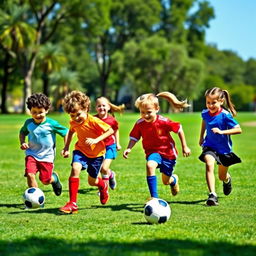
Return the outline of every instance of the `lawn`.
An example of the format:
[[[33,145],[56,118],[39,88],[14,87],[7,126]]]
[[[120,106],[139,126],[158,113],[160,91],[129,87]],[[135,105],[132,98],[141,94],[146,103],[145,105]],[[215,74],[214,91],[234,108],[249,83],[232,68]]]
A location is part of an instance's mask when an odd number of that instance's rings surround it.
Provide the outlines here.
[[[226,255],[256,255],[256,199],[255,194],[256,168],[256,128],[255,124],[256,117],[255,113],[239,113],[237,118],[243,130],[243,134],[233,136],[234,150],[242,159],[243,163],[232,166],[230,170],[233,180],[233,192],[228,196],[224,196],[222,192],[222,183],[216,179],[216,187],[219,198],[219,207],[208,207],[204,205],[207,198],[207,188],[205,180],[204,164],[197,160],[201,150],[198,144],[200,125],[200,113],[168,114],[171,119],[182,123],[192,155],[188,158],[183,158],[181,154],[178,159],[175,171],[179,176],[181,192],[175,197],[171,196],[169,188],[160,183],[161,179],[158,171],[158,182],[159,196],[169,202],[172,212],[171,218],[166,224],[154,225],[147,224],[142,213],[144,204],[149,196],[145,176],[145,161],[140,142],[134,148],[127,160],[123,159],[121,151],[117,159],[113,161],[112,168],[117,174],[118,188],[114,191],[110,191],[110,200],[106,205],[102,206],[97,195],[97,189],[88,185],[86,172],[82,172],[78,197],[79,213],[75,215],[60,215],[57,210],[68,201],[68,179],[70,171],[70,159],[64,159],[59,154],[63,144],[62,138],[58,137],[55,169],[59,174],[63,184],[63,193],[59,198],[53,194],[51,186],[45,186],[39,183],[40,188],[44,191],[46,198],[45,208],[36,210],[24,210],[22,195],[26,187],[26,180],[23,176],[24,170],[24,152],[19,149],[18,132],[23,123],[29,117],[25,115],[0,115],[0,169],[1,173],[0,188],[0,255],[22,256],[29,255],[56,255],[125,256],[129,255],[136,256],[178,255],[186,256]],[[121,144],[124,150],[128,142],[129,132],[139,115],[135,114],[125,114],[116,116],[120,124]],[[48,115],[64,125],[68,125],[68,116],[64,114]],[[177,135],[173,135],[180,153],[180,144]]]

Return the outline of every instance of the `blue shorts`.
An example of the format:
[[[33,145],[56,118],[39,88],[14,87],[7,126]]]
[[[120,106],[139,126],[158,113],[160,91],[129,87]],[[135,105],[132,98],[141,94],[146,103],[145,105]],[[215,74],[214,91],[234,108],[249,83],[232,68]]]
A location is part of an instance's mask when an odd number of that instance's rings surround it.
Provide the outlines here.
[[[117,156],[117,148],[116,144],[111,144],[113,145],[106,146],[106,150],[105,159],[115,159]]]
[[[96,179],[98,175],[101,168],[102,163],[104,159],[104,157],[102,156],[94,158],[90,158],[86,156],[81,152],[78,150],[74,150],[73,153],[72,165],[75,162],[80,163],[82,166],[82,170],[88,169],[87,170],[89,176]]]
[[[176,163],[176,160],[174,159],[168,159],[164,158],[158,153],[152,153],[147,157],[147,161],[151,160],[157,162],[158,164],[157,168],[160,168],[160,172],[163,173],[167,176],[171,177],[173,172],[174,167]]]

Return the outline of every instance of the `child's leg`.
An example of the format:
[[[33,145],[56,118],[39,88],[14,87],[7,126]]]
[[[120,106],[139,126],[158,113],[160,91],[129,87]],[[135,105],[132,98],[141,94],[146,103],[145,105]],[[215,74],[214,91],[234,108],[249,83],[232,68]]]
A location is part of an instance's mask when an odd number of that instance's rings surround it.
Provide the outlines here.
[[[27,175],[27,181],[28,187],[36,187],[37,189],[38,185],[38,184],[36,180],[36,175],[33,173],[27,173],[26,177]]]
[[[229,195],[231,193],[232,189],[231,177],[229,173],[228,172],[228,167],[221,165],[219,165],[218,173],[219,175],[219,179],[223,181],[223,192],[225,195]]]
[[[164,185],[170,185],[171,189],[171,192],[173,196],[176,196],[179,192],[180,188],[179,190],[178,176],[175,174],[170,175],[172,176],[167,176],[166,174],[162,173],[162,181]]]
[[[100,198],[101,204],[106,204],[109,198],[108,187],[108,185],[99,177],[95,178],[90,176],[89,174],[88,177],[88,181],[89,185],[93,186],[97,186],[99,189],[100,194]]]
[[[218,171],[219,179],[224,182],[228,182],[230,177],[230,174],[228,172],[228,167],[221,165],[219,165]]]
[[[110,171],[110,166],[113,160],[114,159],[104,159],[101,169],[101,172],[103,180],[108,184],[109,184],[109,185],[112,190],[115,189],[117,184],[115,176],[115,171],[114,173],[111,169]]]
[[[109,177],[111,174],[110,168],[109,170],[112,160],[113,159],[104,159],[102,164],[101,171],[102,176],[103,180],[107,182],[109,181]]]
[[[146,164],[147,178],[147,182],[151,197],[156,198],[158,198],[157,182],[157,178],[155,174],[155,171],[158,165],[158,163],[157,162],[153,160],[148,160]]]
[[[79,178],[82,167],[82,165],[80,163],[76,162],[75,161],[72,165],[71,173],[69,179],[69,192],[70,202],[72,202],[76,203],[77,201],[77,197],[79,186],[80,179]]]
[[[205,155],[206,171],[206,180],[208,188],[210,193],[215,193],[215,183],[214,168],[215,160],[213,156],[209,155]]]

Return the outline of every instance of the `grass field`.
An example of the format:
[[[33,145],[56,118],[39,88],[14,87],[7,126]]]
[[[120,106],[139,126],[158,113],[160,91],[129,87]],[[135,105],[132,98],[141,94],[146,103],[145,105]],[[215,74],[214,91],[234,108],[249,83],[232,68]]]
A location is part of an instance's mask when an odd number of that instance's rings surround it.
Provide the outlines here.
[[[256,191],[255,187],[256,175],[256,126],[250,125],[256,119],[256,115],[252,113],[239,113],[237,118],[243,129],[243,134],[233,136],[234,150],[242,159],[244,163],[235,165],[230,170],[233,180],[233,190],[230,196],[224,196],[222,192],[222,183],[216,179],[216,187],[219,198],[219,207],[206,207],[207,191],[205,180],[204,165],[198,159],[201,150],[198,143],[200,124],[200,113],[170,115],[171,119],[182,123],[192,155],[188,158],[184,158],[180,154],[174,171],[179,175],[181,192],[175,197],[171,196],[168,186],[161,185],[159,171],[158,182],[159,196],[169,202],[172,210],[172,216],[167,223],[159,225],[148,225],[143,216],[143,205],[149,196],[145,176],[145,161],[140,142],[134,148],[128,160],[123,159],[121,151],[111,167],[117,172],[118,188],[114,191],[110,191],[110,200],[106,205],[102,206],[97,195],[97,189],[87,184],[87,172],[82,172],[78,199],[79,213],[75,215],[60,215],[57,210],[68,201],[68,179],[70,171],[70,159],[62,159],[58,153],[63,146],[62,138],[58,137],[57,154],[55,164],[55,169],[59,174],[63,184],[63,193],[59,198],[53,194],[51,186],[45,186],[39,183],[40,188],[44,191],[46,198],[45,208],[37,210],[23,210],[22,194],[26,188],[26,180],[23,176],[24,168],[24,152],[19,149],[18,132],[23,123],[29,117],[24,115],[0,115],[0,170],[1,174],[0,185],[0,255],[24,256],[29,255],[56,255],[125,256],[129,255],[136,256],[179,255],[185,256],[228,255],[256,255]],[[129,132],[139,114],[125,114],[117,117],[120,124],[121,144],[124,150],[127,144]],[[68,116],[64,115],[49,115],[64,125],[68,125]],[[180,145],[178,137],[174,135],[178,149],[180,153]]]

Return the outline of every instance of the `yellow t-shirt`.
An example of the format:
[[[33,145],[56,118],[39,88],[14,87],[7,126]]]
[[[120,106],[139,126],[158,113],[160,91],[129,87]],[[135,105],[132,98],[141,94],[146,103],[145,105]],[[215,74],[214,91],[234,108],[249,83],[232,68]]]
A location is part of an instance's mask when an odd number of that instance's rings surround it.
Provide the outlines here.
[[[79,150],[80,151],[86,156],[90,158],[95,158],[104,155],[106,150],[105,149],[105,145],[104,141],[100,141],[99,143],[91,145],[86,145],[84,141],[88,138],[96,138],[110,129],[110,126],[103,121],[96,117],[91,116],[89,113],[87,118],[83,123],[79,124],[72,120],[70,122],[70,130],[71,132],[75,132],[77,135],[78,140],[75,145],[75,150]]]

